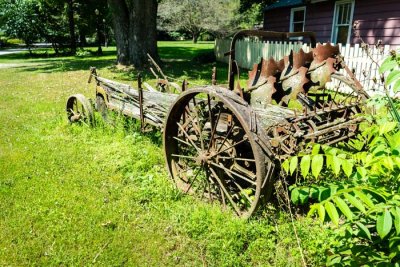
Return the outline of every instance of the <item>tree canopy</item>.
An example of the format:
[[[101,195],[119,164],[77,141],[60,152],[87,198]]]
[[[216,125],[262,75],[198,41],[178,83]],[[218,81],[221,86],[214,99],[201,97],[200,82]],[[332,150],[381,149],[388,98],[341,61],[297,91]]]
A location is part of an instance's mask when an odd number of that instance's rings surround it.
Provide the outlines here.
[[[191,34],[194,43],[196,43],[200,35],[205,32],[210,32],[216,35],[221,35],[230,31],[234,26],[235,15],[238,11],[240,2],[237,0],[221,0],[217,1],[207,0],[163,0],[160,4],[158,11],[160,19],[160,26],[166,30],[173,31],[183,30]]]
[[[106,0],[90,0],[86,1],[80,0],[0,0],[0,26],[8,36],[22,39],[28,47],[35,41],[43,41],[51,43],[56,52],[65,47],[69,48],[71,53],[75,54],[78,39],[81,45],[85,44],[87,36],[93,35],[99,27],[99,23],[103,23],[102,29],[105,29],[105,23],[99,19],[99,14],[102,18],[107,19],[107,7]],[[98,16],[95,12],[96,9],[100,11]]]

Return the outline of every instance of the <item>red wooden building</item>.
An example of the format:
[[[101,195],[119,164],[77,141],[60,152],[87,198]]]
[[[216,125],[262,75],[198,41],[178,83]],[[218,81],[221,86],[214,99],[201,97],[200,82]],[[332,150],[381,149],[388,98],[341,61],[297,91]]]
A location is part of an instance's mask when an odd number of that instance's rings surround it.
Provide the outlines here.
[[[312,31],[316,33],[318,41],[323,42],[329,41],[335,43],[349,44],[360,43],[359,39],[354,36],[353,23],[357,22],[360,35],[366,43],[373,44],[380,40],[385,44],[400,47],[400,0],[292,0],[279,0],[273,4],[264,8],[264,20],[263,29],[271,31]]]

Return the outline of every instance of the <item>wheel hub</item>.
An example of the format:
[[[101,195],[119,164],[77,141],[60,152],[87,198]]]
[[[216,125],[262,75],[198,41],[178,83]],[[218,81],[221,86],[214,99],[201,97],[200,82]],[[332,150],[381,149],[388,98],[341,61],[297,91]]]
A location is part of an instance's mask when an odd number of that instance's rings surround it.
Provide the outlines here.
[[[204,165],[203,166],[208,163],[209,157],[209,153],[206,151],[200,151],[197,157],[196,158],[196,163],[200,165]]]

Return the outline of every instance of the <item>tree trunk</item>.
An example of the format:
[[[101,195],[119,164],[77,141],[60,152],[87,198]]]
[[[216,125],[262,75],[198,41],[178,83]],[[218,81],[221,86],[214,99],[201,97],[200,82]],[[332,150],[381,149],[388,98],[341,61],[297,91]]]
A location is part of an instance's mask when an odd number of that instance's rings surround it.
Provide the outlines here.
[[[158,5],[157,0],[108,0],[113,17],[115,37],[117,45],[117,62],[126,65],[131,64],[140,69],[147,65],[148,61],[147,56],[148,52],[157,62],[159,59],[157,51],[157,34],[156,27],[157,9]]]
[[[83,30],[79,30],[79,43],[81,48],[82,46],[82,48],[86,46],[87,44],[86,39],[86,35],[84,31]]]
[[[197,33],[193,33],[192,36],[193,43],[195,43],[196,44],[198,40],[198,36],[199,37]]]
[[[73,0],[68,0],[67,3],[67,14],[69,26],[70,40],[70,49],[72,54],[75,55],[76,53],[76,43],[75,28],[74,13],[73,4]]]
[[[113,16],[113,21],[114,31],[117,49],[117,64],[128,65],[129,63],[129,43],[128,39],[129,33],[129,15],[127,6],[124,0],[107,0],[110,7],[111,12]]]

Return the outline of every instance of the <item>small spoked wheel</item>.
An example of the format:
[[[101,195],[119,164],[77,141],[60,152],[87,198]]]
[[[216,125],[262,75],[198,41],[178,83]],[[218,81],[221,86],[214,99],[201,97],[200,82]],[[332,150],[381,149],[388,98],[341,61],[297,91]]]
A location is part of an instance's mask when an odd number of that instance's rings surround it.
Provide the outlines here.
[[[92,125],[93,123],[93,112],[91,103],[90,103],[86,97],[81,94],[77,94],[70,96],[67,101],[66,108],[67,116],[68,120],[72,123],[77,123],[75,122],[83,123],[88,125]]]
[[[212,201],[218,201],[225,207],[230,207],[241,217],[249,217],[257,208],[261,199],[269,198],[271,191],[274,165],[264,152],[258,142],[256,134],[251,129],[256,122],[252,121],[250,109],[242,99],[232,92],[222,88],[214,87],[202,87],[191,89],[181,94],[171,108],[167,118],[164,130],[164,146],[168,170],[177,187],[187,193],[193,194]]]

